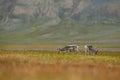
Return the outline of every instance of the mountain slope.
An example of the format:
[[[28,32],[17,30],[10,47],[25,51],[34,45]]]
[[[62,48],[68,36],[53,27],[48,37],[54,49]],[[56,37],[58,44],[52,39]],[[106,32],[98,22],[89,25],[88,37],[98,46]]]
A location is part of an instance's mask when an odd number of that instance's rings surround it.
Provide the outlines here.
[[[77,42],[92,41],[116,42],[116,43],[120,41],[120,35],[119,37],[120,30],[119,26],[120,20],[120,0],[0,0],[0,43],[19,43],[44,42],[67,42],[68,40]]]

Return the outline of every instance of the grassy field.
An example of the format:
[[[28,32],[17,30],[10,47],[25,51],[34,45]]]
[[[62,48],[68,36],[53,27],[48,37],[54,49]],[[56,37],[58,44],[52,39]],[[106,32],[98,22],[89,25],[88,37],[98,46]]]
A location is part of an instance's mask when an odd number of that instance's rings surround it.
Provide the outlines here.
[[[59,54],[55,51],[47,51],[21,50],[20,51],[14,50],[0,50],[0,80],[120,80],[120,75],[119,77],[120,71],[120,52],[99,52],[99,54],[97,55],[85,55],[83,51],[78,54],[75,53]]]
[[[60,43],[58,44],[58,43],[53,43],[53,44],[50,43],[50,44],[44,44],[44,43],[43,44],[38,43],[38,44],[0,44],[0,48],[60,48],[60,47],[64,47],[65,45],[69,45],[69,44],[76,44],[80,46],[80,48],[84,48],[84,45],[86,45],[87,43]],[[111,43],[111,44],[108,43],[108,44],[106,43],[104,44],[104,43],[91,43],[94,47],[96,47],[96,48],[120,48],[120,46],[119,43]],[[89,44],[89,43],[88,44]]]

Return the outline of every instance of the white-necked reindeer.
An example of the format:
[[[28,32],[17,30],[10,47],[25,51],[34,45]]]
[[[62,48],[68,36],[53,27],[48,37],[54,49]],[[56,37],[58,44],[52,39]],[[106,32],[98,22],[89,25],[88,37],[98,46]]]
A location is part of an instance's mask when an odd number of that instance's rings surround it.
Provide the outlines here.
[[[59,53],[64,52],[79,52],[79,46],[77,45],[68,45],[62,48],[59,48]]]
[[[94,49],[92,45],[86,45],[84,46],[85,52],[85,54],[97,54],[98,52],[98,50]]]

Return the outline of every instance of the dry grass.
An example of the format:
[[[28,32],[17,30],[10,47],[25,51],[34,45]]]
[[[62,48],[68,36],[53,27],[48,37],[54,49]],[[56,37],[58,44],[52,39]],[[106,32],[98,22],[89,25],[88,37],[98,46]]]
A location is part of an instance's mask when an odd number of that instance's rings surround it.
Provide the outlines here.
[[[15,51],[5,50],[1,50],[0,53],[0,80],[120,80],[119,73],[120,75],[120,53],[118,52],[102,52],[98,55],[94,56],[88,55],[84,55],[84,53],[82,51],[81,54],[73,54],[75,53],[67,54],[58,54],[57,52],[53,51]]]

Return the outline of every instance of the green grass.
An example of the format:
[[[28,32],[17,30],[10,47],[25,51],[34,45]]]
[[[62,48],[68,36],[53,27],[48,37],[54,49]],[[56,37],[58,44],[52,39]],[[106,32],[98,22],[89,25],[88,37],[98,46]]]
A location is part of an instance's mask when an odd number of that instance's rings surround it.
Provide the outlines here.
[[[16,51],[16,50],[14,51],[8,50],[1,50],[0,52],[0,56],[6,56],[4,55],[13,56],[13,58],[9,58],[13,60],[18,58],[18,55],[21,59],[23,56],[23,59],[19,61],[23,61],[23,62],[25,61],[29,62],[29,59],[38,59],[37,63],[38,62],[39,64],[39,58],[40,60],[44,59],[42,60],[47,61],[51,63],[58,60],[63,61],[63,60],[71,62],[71,63],[74,62],[85,61],[83,62],[91,61],[110,63],[116,63],[120,64],[120,52],[99,52],[99,54],[97,55],[85,55],[84,52],[81,52],[77,54],[75,53],[63,53],[59,54],[58,52],[54,51],[43,51],[27,50]],[[2,58],[0,58],[0,59],[2,62]],[[17,60],[18,62],[19,60],[19,59]]]

